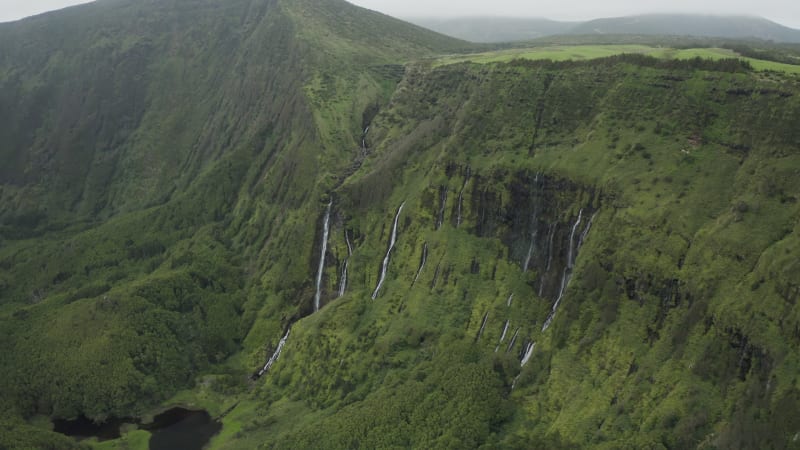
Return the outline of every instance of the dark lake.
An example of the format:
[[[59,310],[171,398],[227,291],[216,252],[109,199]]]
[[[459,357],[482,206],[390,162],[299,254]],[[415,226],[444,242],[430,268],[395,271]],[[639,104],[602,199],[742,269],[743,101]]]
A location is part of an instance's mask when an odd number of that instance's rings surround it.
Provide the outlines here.
[[[54,426],[53,431],[73,437],[80,440],[92,437],[96,437],[101,441],[120,438],[120,427],[124,424],[136,423],[138,421],[133,418],[114,418],[110,419],[105,422],[98,424],[89,419],[84,416],[81,416],[76,419],[67,420],[63,419],[53,420]]]
[[[120,438],[120,427],[124,424],[138,424],[139,429],[146,430],[151,433],[149,444],[150,450],[171,450],[175,449],[196,450],[202,449],[216,433],[222,429],[222,423],[214,420],[205,410],[191,410],[180,407],[175,407],[155,416],[151,423],[143,424],[134,418],[113,418],[101,424],[97,424],[84,416],[71,420],[54,420],[54,431],[79,439],[84,439],[95,437],[102,441]]]
[[[219,432],[222,427],[221,423],[212,419],[208,412],[203,410],[195,411],[182,408],[173,408],[154,417],[154,421],[149,424],[141,425],[139,429],[145,429],[152,433],[149,443],[150,450],[172,450],[176,449],[199,450],[203,448],[215,434]]]

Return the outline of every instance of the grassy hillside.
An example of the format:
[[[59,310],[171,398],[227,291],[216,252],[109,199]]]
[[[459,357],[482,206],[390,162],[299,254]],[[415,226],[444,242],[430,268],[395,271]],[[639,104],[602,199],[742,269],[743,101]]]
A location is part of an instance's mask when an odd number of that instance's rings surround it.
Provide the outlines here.
[[[185,0],[174,2],[105,1],[0,26],[0,108],[9,119],[0,124],[0,154],[5,161],[0,176],[0,337],[9,350],[0,357],[4,414],[28,418],[35,414],[58,418],[86,415],[94,419],[143,413],[183,388],[193,386],[196,374],[214,372],[222,384],[242,388],[248,375],[265,361],[266,349],[291,317],[303,316],[310,304],[308,269],[313,250],[318,204],[360,153],[362,122],[388,97],[404,72],[398,61],[459,48],[464,44],[340,2],[213,1]],[[370,32],[393,29],[395,48],[368,44],[388,40]],[[16,437],[4,434],[1,446],[10,445]],[[319,46],[319,35],[338,35]],[[346,30],[336,16],[352,18]],[[240,359],[220,366],[233,354]]]
[[[771,60],[770,55],[765,55],[761,58],[748,57],[744,55],[751,54],[745,49],[741,49],[745,54],[738,53],[731,49],[725,48],[672,48],[660,46],[637,44],[610,44],[606,45],[543,45],[528,48],[521,46],[517,48],[465,54],[449,55],[435,60],[436,65],[466,62],[482,63],[499,62],[507,62],[518,59],[535,60],[570,61],[577,61],[607,57],[615,55],[630,54],[645,55],[667,60],[682,60],[698,58],[709,60],[734,59],[739,59],[748,63],[756,70],[781,72],[789,74],[800,74],[800,65],[785,63]]]
[[[741,61],[596,54],[585,60],[491,60],[434,64],[441,55],[474,47],[335,0],[181,0],[170,2],[102,2],[0,27],[0,110],[16,112],[0,128],[0,154],[14,165],[0,171],[0,339],[7,351],[0,355],[0,447],[64,448],[74,443],[46,429],[50,419],[85,415],[95,420],[150,413],[161,404],[205,406],[225,424],[211,448],[754,448],[791,448],[800,424],[796,257],[798,247],[799,88],[796,76],[776,71],[760,72]],[[138,430],[100,447],[146,446],[147,431]],[[261,378],[251,379],[290,329],[279,360]],[[320,311],[313,307],[321,258]]]

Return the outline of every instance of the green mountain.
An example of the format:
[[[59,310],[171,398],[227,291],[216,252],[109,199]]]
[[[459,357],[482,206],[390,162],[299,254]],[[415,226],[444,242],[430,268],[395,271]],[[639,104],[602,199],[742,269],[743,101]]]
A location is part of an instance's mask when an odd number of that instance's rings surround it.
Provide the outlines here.
[[[730,16],[675,14],[653,14],[646,15],[592,20],[581,24],[570,30],[570,34],[644,34],[667,35],[685,35],[711,37],[720,37],[736,39],[756,39],[780,42],[800,43],[800,30],[790,28],[760,17],[746,16]]]
[[[0,170],[0,375],[0,448],[60,448],[85,445],[48,430],[49,419],[147,416],[175,403],[206,408],[224,424],[211,448],[792,448],[800,431],[798,259],[800,85],[795,75],[755,71],[739,60],[672,60],[628,54],[586,61],[435,64],[432,56],[476,49],[466,44],[337,0],[107,0],[0,27],[0,153],[5,162]],[[148,431],[138,430],[94,447],[146,448]]]
[[[560,35],[568,32],[577,23],[557,21],[541,18],[484,17],[479,16],[475,17],[449,18],[410,17],[405,20],[415,24],[443,34],[472,42],[487,43],[496,43],[522,41],[526,41],[546,36]]]
[[[677,36],[686,36],[773,41],[780,43],[800,43],[800,30],[790,28],[760,17],[683,14],[652,14],[645,15],[598,19],[582,22],[565,22],[536,18],[470,17],[441,19],[433,18],[408,18],[411,22],[447,35],[473,42],[495,43],[531,40],[547,36],[570,35],[602,35]]]

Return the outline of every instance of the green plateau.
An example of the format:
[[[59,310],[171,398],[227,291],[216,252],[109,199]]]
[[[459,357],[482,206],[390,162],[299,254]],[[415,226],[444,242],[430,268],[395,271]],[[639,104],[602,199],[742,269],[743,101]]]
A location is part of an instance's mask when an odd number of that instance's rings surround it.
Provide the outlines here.
[[[591,43],[569,36],[558,42],[506,46],[470,44],[337,0],[104,0],[0,26],[0,239],[0,448],[150,448],[148,427],[127,426],[119,438],[77,440],[54,431],[53,421],[82,417],[100,423],[118,418],[150,418],[175,405],[206,410],[223,425],[208,445],[212,449],[293,448],[663,448],[667,449],[794,448],[800,447],[800,126],[800,78],[794,49],[764,42],[659,45],[650,37]]]

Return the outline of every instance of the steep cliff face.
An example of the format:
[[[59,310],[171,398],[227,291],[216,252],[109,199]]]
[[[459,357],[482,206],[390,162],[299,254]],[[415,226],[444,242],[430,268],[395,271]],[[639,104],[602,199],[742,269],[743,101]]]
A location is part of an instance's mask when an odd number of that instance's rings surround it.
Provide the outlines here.
[[[292,400],[304,400],[319,420],[289,425],[276,414],[264,429],[284,433],[280,439],[309,444],[321,439],[341,447],[398,442],[421,447],[488,444],[510,446],[654,446],[677,447],[748,445],[789,446],[800,424],[792,421],[798,410],[795,368],[796,315],[788,266],[771,261],[778,254],[791,259],[797,240],[796,132],[791,124],[798,111],[796,82],[771,75],[764,78],[723,64],[696,69],[691,63],[655,64],[634,57],[580,64],[464,65],[432,69],[410,68],[391,101],[370,124],[371,147],[362,167],[336,191],[324,309],[299,323],[287,356],[255,398],[281,405],[273,390],[287,389]],[[421,409],[430,400],[428,374],[466,372],[480,396],[452,391],[436,413]],[[400,204],[404,205],[385,283],[375,300],[370,300]],[[345,258],[348,262],[348,292],[338,299],[335,291]],[[459,416],[457,427],[435,425],[448,410]],[[430,425],[414,421],[394,426],[402,417],[430,417]],[[485,410],[458,415],[455,410],[479,405]],[[393,392],[417,400],[402,402]],[[352,236],[352,254],[344,237]],[[380,410],[387,402],[397,409]]]

